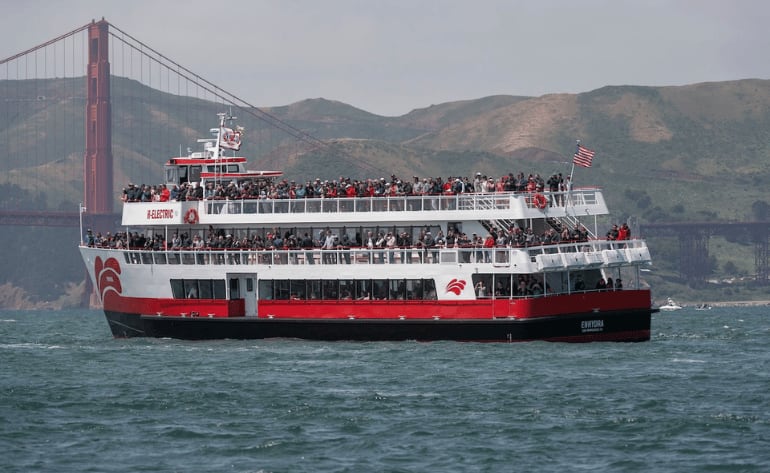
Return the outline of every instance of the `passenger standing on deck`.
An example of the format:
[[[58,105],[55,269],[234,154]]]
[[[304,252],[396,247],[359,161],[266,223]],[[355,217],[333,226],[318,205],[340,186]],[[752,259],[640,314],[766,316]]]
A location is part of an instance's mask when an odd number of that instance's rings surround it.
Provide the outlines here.
[[[375,238],[374,237],[372,231],[367,231],[367,235],[364,241],[364,245],[368,251],[368,258],[369,264],[373,264],[373,249],[376,244]]]
[[[438,253],[435,249],[436,244],[431,232],[427,231],[424,235],[423,242],[422,240],[424,251],[423,262],[426,263],[428,262],[428,254],[430,253],[432,263],[438,263]]]
[[[496,237],[490,232],[486,238],[483,243],[484,251],[484,262],[488,263],[492,262],[491,255],[496,243]]]
[[[336,262],[334,256],[333,252],[335,248],[335,239],[330,229],[327,229],[326,233],[322,247],[323,251],[323,264],[332,264]]]
[[[304,250],[305,248],[305,259],[307,264],[314,264],[313,241],[311,237],[309,236],[308,232],[305,232],[301,241],[301,245]]]
[[[389,263],[391,264],[395,263],[395,251],[397,239],[392,232],[388,232],[385,239],[385,246],[387,250]]]
[[[399,236],[397,242],[398,246],[402,249],[401,254],[401,260],[402,264],[405,263],[410,264],[412,259],[410,247],[412,246],[412,242],[410,234],[407,232],[402,232]]]
[[[350,238],[346,232],[344,232],[339,242],[339,244],[342,249],[342,253],[344,260],[345,264],[350,264],[351,262],[350,249],[352,245]]]

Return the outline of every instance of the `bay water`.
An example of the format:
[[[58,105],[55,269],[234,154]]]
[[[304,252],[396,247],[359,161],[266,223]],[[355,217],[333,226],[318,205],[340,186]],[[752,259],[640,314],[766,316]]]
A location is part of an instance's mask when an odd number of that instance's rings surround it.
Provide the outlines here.
[[[770,472],[770,307],[739,307],[697,311],[690,309],[653,315],[651,342],[571,344],[539,342],[520,343],[396,342],[315,342],[283,339],[248,341],[185,341],[146,338],[113,339],[101,311],[0,311],[0,472],[317,472],[520,471],[524,472],[607,471],[632,472]]]

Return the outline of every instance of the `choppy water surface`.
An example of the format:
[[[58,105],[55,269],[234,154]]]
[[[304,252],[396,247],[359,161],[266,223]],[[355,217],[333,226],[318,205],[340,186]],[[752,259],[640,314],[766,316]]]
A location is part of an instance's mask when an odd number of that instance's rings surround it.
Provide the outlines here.
[[[652,342],[635,344],[599,343],[578,345],[546,343],[488,344],[447,342],[360,343],[283,340],[192,342],[158,339],[113,340],[100,312],[0,312],[0,471],[186,472],[191,471],[351,471],[691,471],[770,472],[770,307],[679,311],[654,315]]]

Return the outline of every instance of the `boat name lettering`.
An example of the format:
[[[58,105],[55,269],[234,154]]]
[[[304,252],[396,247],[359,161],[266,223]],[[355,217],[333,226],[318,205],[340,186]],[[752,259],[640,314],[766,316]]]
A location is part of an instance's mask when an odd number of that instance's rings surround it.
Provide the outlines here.
[[[147,219],[174,219],[174,209],[152,209],[147,211]]]
[[[583,333],[590,332],[598,332],[603,331],[604,326],[604,322],[601,318],[596,320],[589,320],[581,321],[581,329]]]

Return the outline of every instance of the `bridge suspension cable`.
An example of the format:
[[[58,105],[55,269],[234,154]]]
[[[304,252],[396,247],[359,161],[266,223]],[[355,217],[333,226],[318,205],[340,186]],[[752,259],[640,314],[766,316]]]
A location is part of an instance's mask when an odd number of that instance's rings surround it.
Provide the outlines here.
[[[69,32],[59,36],[46,42],[38,45],[25,51],[21,52],[0,61],[0,65],[2,65],[24,56],[28,55],[67,38],[75,35],[85,30],[89,27],[89,23],[84,25]]]
[[[327,143],[295,127],[273,115],[249,103],[236,95],[226,91],[185,67],[181,65],[112,24],[110,27],[137,44],[128,43],[124,38],[111,33],[114,38],[139,51],[162,66],[164,61],[185,72],[189,77],[204,84],[198,86],[223,101],[235,102],[239,109],[270,125],[283,131],[295,138],[315,146],[327,147]],[[145,50],[149,51],[158,57],[149,56]],[[141,49],[136,46],[140,45]]]

